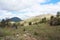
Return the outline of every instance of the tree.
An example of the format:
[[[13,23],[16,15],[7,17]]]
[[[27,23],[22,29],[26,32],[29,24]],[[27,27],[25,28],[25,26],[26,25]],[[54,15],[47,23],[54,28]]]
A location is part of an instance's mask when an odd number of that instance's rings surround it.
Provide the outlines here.
[[[54,19],[54,16],[52,16],[51,15],[50,20]]]
[[[16,24],[14,23],[12,27],[17,29],[18,28]]]
[[[3,18],[1,22],[1,27],[5,27],[6,25],[5,24],[5,20]]]
[[[10,23],[10,19],[6,18],[8,19],[5,20],[6,26],[10,26],[9,21]]]
[[[50,21],[50,25],[52,26],[56,26],[60,25],[60,18],[59,17],[55,17],[51,16]]]
[[[42,22],[41,20],[42,23],[46,23],[47,19],[46,21],[46,17],[42,18]]]
[[[30,25],[33,23],[29,22],[29,26]]]
[[[10,26],[9,21],[10,23],[10,19],[2,19],[0,26],[3,27],[7,27],[5,26],[9,27]]]
[[[60,12],[57,12],[56,18],[57,17],[59,17],[60,16]]]
[[[51,16],[50,18],[50,22],[49,22],[51,26],[53,25],[54,17],[55,16]]]

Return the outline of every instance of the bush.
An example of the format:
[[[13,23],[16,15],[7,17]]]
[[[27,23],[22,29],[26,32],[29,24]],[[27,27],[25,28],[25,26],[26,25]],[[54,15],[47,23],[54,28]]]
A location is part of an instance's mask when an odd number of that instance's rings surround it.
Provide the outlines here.
[[[26,31],[24,27],[23,31]]]
[[[42,21],[41,19],[40,23],[46,23],[47,21],[45,16],[43,19],[42,17]]]
[[[34,35],[38,35],[38,33],[36,32],[34,32]]]
[[[29,25],[32,25],[31,21],[30,23],[29,21]]]
[[[60,25],[60,18],[59,17],[55,17],[51,16],[50,20],[50,24],[51,26],[55,26]]]

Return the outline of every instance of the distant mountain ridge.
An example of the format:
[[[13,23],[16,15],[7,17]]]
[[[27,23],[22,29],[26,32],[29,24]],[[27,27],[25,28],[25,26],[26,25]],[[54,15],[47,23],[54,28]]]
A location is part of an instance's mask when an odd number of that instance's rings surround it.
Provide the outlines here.
[[[17,17],[14,17],[9,20],[16,22],[18,22],[23,20]]]

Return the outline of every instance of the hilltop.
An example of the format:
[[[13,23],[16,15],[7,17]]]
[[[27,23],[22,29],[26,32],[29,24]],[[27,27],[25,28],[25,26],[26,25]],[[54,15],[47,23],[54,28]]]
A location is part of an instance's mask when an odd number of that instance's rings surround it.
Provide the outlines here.
[[[17,17],[10,18],[11,21],[18,22],[23,20]]]
[[[37,22],[41,21],[42,18],[47,17],[45,18],[49,20],[51,16],[56,16],[52,14],[41,14],[43,15],[34,16],[23,21],[20,22],[22,23],[26,23],[33,22]]]

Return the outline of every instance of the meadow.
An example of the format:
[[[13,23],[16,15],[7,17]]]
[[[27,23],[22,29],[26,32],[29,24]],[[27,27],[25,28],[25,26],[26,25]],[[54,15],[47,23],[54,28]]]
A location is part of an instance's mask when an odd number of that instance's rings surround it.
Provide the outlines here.
[[[39,24],[41,23],[33,25],[23,26],[18,26],[18,29],[12,28],[0,28],[0,40],[5,40],[6,37],[6,40],[8,39],[9,40],[60,40],[60,26],[50,26],[49,24],[45,23],[43,23]],[[18,35],[18,36],[17,37],[17,35]]]

